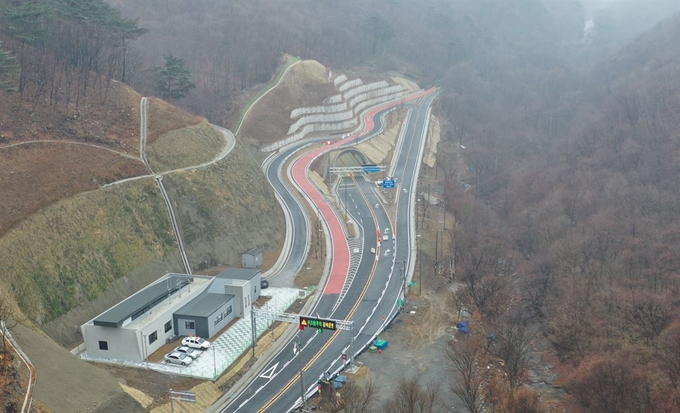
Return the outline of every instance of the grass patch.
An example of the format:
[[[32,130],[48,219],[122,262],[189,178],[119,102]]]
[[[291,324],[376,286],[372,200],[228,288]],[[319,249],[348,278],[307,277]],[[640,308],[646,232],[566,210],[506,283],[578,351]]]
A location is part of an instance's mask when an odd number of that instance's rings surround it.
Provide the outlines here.
[[[169,132],[186,127],[190,125],[196,125],[206,120],[202,117],[194,115],[186,111],[158,98],[150,97],[147,102],[147,145],[151,144],[157,139]]]
[[[80,194],[62,200],[31,216],[0,239],[0,265],[3,269],[1,283],[9,287],[23,312],[33,320],[43,323],[62,315],[82,302],[96,298],[116,279],[152,260],[160,258],[177,246],[160,193],[151,179]]]
[[[206,168],[169,175],[164,178],[164,183],[178,215],[188,257],[193,267],[199,270],[222,264],[239,266],[242,253],[255,246],[262,247],[267,251],[279,249],[285,227],[283,214],[272,189],[259,166],[249,155],[243,144],[237,141],[236,146],[226,158],[216,164]]]
[[[153,171],[157,173],[200,164],[209,161],[219,154],[225,144],[222,134],[206,122],[202,123],[166,133],[147,146],[147,157]]]

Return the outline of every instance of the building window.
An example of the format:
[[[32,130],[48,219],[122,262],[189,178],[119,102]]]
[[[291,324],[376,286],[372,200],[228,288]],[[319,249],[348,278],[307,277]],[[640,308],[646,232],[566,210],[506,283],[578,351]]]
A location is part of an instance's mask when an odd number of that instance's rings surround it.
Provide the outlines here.
[[[185,328],[189,330],[195,330],[195,322],[193,321],[185,321]]]
[[[166,333],[172,329],[172,320],[165,323],[164,329],[164,333],[165,331]]]
[[[99,349],[102,350],[108,350],[108,342],[106,341],[99,341]]]
[[[149,344],[151,344],[157,340],[157,331],[154,331],[154,332],[150,334],[148,338],[149,342]]]
[[[226,315],[228,315],[232,313],[232,306],[229,306],[226,312]]]

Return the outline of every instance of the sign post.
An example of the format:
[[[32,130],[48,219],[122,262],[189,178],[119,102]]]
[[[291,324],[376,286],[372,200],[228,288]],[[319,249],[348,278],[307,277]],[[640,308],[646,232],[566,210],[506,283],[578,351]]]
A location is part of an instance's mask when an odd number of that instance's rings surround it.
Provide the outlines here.
[[[171,388],[169,392],[169,396],[171,403],[171,413],[174,413],[174,400],[182,401],[187,402],[194,404],[196,403],[196,393],[189,391],[173,391]]]

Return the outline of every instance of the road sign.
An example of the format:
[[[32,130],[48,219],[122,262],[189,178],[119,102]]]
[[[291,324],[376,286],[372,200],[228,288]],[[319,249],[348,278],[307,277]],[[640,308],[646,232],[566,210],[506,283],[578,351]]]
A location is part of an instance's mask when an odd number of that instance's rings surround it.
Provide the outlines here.
[[[394,188],[395,186],[395,181],[393,180],[383,180],[383,188],[387,189],[388,188]]]
[[[319,329],[321,331],[325,329],[328,330],[336,330],[336,324],[335,320],[332,320],[316,318],[304,317],[300,316],[299,323],[300,329],[304,329],[304,327],[310,327]]]
[[[371,166],[369,167],[364,167],[363,169],[365,173],[373,173],[378,172],[380,171],[380,167],[376,166]]]

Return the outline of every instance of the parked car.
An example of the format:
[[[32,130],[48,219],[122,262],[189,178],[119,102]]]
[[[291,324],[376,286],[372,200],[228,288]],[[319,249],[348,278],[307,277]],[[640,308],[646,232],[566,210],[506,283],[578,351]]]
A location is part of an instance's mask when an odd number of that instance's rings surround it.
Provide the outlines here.
[[[176,348],[175,348],[174,352],[185,354],[189,356],[193,359],[197,358],[200,353],[195,349],[190,347],[184,346],[180,346]]]
[[[164,360],[166,364],[177,364],[182,366],[186,366],[190,364],[193,360],[193,358],[185,354],[177,352],[173,352],[165,355]]]
[[[210,347],[210,343],[206,340],[200,337],[194,336],[185,337],[182,341],[182,345],[188,347],[202,350],[206,350]]]
[[[269,282],[266,280],[261,280],[261,289],[265,289],[269,287]]]

